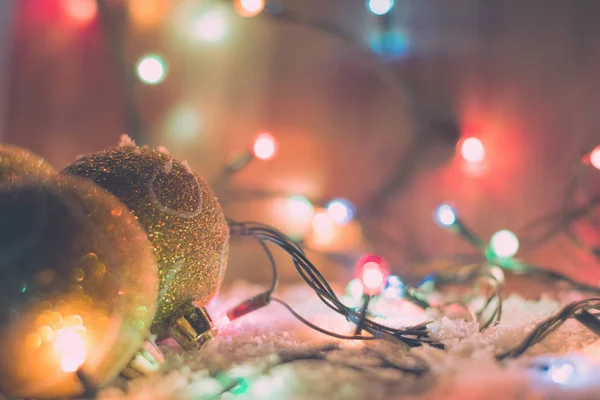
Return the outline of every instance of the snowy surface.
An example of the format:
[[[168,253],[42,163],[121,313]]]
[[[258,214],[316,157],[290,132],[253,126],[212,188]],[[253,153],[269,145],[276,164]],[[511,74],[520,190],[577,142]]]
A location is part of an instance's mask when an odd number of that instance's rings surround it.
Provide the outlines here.
[[[595,336],[575,321],[570,321],[522,357],[502,364],[494,361],[494,354],[516,345],[538,322],[558,309],[562,303],[545,297],[536,302],[514,295],[505,299],[502,323],[480,333],[475,323],[445,318],[437,319],[430,325],[432,336],[444,342],[447,350],[424,347],[407,351],[400,346],[379,342],[362,343],[336,340],[311,330],[294,319],[284,307],[275,303],[221,328],[218,337],[202,349],[183,351],[171,343],[165,343],[166,362],[161,371],[151,377],[128,382],[116,382],[114,387],[104,389],[98,396],[102,399],[204,399],[219,391],[220,383],[213,378],[215,371],[228,371],[226,376],[244,376],[248,386],[224,395],[223,399],[385,399],[403,398],[416,400],[449,399],[600,399],[600,343]],[[352,326],[321,303],[306,285],[278,290],[277,294],[301,314],[319,326],[345,334],[352,333]],[[387,318],[381,322],[395,326],[410,325],[433,317],[400,300],[378,302],[373,309]],[[285,351],[308,352],[330,343],[340,346],[327,360],[306,360],[265,368],[276,353]],[[227,309],[262,289],[239,283],[223,293],[208,307],[216,320]],[[391,356],[407,365],[428,364],[431,370],[420,377],[382,366],[379,354]],[[532,367],[533,362],[553,366],[549,371]]]

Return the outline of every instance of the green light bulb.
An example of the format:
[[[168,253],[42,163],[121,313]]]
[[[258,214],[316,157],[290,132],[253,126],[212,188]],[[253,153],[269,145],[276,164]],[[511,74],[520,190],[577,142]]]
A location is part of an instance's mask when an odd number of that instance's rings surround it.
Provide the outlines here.
[[[492,251],[497,257],[502,258],[510,258],[514,256],[518,251],[519,247],[519,241],[516,235],[512,232],[508,230],[500,230],[492,235],[490,242],[490,247]]]

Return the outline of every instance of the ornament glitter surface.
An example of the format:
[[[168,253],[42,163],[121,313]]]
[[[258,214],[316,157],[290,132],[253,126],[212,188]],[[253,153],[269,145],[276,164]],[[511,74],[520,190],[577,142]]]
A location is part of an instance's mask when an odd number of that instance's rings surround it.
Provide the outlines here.
[[[158,290],[158,276],[151,246],[143,229],[126,207],[112,195],[88,181],[70,176],[58,176],[43,183],[17,185],[0,190],[0,341],[0,352],[4,361],[0,363],[0,392],[11,397],[52,397],[73,396],[83,393],[84,388],[79,376],[84,375],[88,384],[101,386],[116,376],[138,351],[147,335],[155,309]]]
[[[56,174],[54,169],[42,158],[32,153],[25,149],[19,147],[0,144],[0,185],[11,185],[20,182],[25,182],[37,180],[45,180]]]
[[[187,165],[176,160],[167,154],[148,147],[122,146],[83,156],[67,167],[66,172],[91,179],[111,192],[125,203],[138,218],[152,242],[159,270],[160,282],[159,303],[152,330],[162,338],[167,335],[170,324],[185,313],[192,301],[202,308],[216,295],[224,275],[228,253],[229,230],[221,207],[208,185],[191,171]]]

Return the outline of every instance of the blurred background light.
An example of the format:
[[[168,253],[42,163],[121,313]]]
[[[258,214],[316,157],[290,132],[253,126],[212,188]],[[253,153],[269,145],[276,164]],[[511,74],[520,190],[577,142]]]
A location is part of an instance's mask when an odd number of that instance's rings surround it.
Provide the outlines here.
[[[161,0],[128,0],[128,16],[135,26],[142,28],[149,28],[158,24],[167,12],[168,2]]]
[[[178,104],[170,110],[165,119],[165,128],[167,135],[176,141],[181,142],[188,142],[197,139],[202,128],[202,118],[199,110],[188,104]]]
[[[394,5],[394,0],[368,0],[367,5],[369,11],[376,15],[384,15],[388,13],[392,9]]]
[[[477,138],[471,137],[463,141],[461,148],[461,154],[464,159],[469,162],[476,163],[483,161],[486,155],[485,149],[481,141]]]
[[[300,220],[308,220],[312,218],[314,211],[313,205],[306,197],[298,195],[291,195],[287,200],[287,208],[290,213],[295,219]]]
[[[265,0],[235,0],[234,6],[238,14],[244,17],[252,17],[256,16],[262,12],[265,6]]]
[[[256,157],[262,160],[268,160],[274,157],[277,151],[277,143],[275,139],[271,134],[267,133],[261,133],[255,140],[253,147],[253,152]]]
[[[229,17],[225,9],[220,7],[212,6],[207,9],[203,9],[195,14],[191,22],[191,35],[197,40],[209,43],[217,43],[224,39],[228,34],[230,22]]]
[[[95,0],[63,0],[64,9],[70,17],[78,22],[83,23],[87,23],[92,21],[96,17],[97,11],[97,5]]]
[[[350,222],[354,218],[355,209],[352,203],[346,199],[342,198],[338,198],[329,202],[326,207],[327,213],[330,219],[337,224],[344,225]]]
[[[137,64],[136,70],[138,78],[144,83],[152,85],[160,83],[165,79],[167,71],[166,65],[164,61],[160,56],[153,54],[149,54],[142,57]]]

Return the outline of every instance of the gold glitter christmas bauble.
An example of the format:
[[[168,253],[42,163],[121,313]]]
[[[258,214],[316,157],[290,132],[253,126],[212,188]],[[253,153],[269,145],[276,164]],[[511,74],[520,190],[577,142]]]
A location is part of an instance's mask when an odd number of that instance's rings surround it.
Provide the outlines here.
[[[170,334],[169,330],[178,318],[194,312],[191,302],[203,308],[216,295],[225,272],[228,253],[229,229],[220,204],[206,182],[192,172],[186,164],[176,160],[168,154],[148,147],[121,146],[100,152],[83,156],[66,168],[66,172],[91,179],[114,194],[130,208],[146,231],[152,244],[157,261],[160,279],[159,303],[152,330],[161,338]]]
[[[25,182],[38,180],[45,180],[54,175],[55,171],[44,159],[32,153],[25,149],[19,147],[0,144],[0,185],[10,185],[21,182]]]
[[[0,312],[0,393],[10,397],[29,398],[75,396],[83,393],[86,386],[102,386],[121,372],[147,337],[156,305],[158,290],[158,275],[152,250],[144,230],[125,206],[107,191],[83,179],[69,176],[58,176],[41,183],[16,185],[0,190]]]

